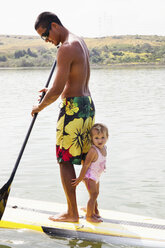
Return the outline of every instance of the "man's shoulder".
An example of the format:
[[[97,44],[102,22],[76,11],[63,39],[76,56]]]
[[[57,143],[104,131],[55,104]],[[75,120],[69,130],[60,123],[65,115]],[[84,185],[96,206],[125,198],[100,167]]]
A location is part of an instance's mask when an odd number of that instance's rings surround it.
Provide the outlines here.
[[[70,58],[68,57],[72,56],[73,52],[73,48],[71,47],[69,43],[65,42],[67,43],[62,44],[59,48],[58,50],[57,59],[61,58],[59,57],[66,58]]]
[[[59,47],[58,52],[59,53],[67,53],[75,50],[76,41],[72,41],[72,42],[67,41],[65,42]]]
[[[62,50],[74,50],[80,47],[80,45],[84,44],[84,43],[83,39],[79,38],[80,37],[75,37],[75,38],[68,40],[63,43],[60,48],[62,48]]]
[[[82,45],[80,41],[81,40],[75,40],[77,39],[70,41],[68,41],[64,42],[60,47],[58,50],[58,56],[67,57],[71,57],[72,59],[82,52],[83,48],[82,50]]]

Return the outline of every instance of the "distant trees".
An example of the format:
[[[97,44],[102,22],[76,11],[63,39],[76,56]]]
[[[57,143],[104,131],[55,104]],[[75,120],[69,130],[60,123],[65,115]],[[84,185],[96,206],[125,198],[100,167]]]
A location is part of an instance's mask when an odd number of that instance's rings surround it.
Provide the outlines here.
[[[0,62],[6,62],[7,60],[6,56],[0,56]]]
[[[135,36],[119,36],[107,37],[99,39],[98,38],[90,40],[91,41],[86,40],[87,44],[90,48],[89,49],[90,59],[90,63],[96,65],[104,65],[135,64],[161,64],[165,65],[165,37],[161,36],[143,36],[137,35]],[[33,44],[30,42],[37,38],[28,36],[28,39],[20,36],[13,37],[12,36],[1,37],[0,44],[0,63],[0,67],[47,67],[51,66],[55,58],[57,51],[56,47],[48,48],[50,47],[45,47],[38,42]],[[5,44],[11,44],[13,41],[13,45],[9,48]],[[9,43],[4,42],[6,38]],[[16,50],[13,51],[14,47],[17,47]],[[17,43],[19,39],[19,43]]]
[[[23,59],[21,62],[20,66],[23,67],[33,67],[35,65],[31,62],[27,61]]]
[[[102,62],[101,52],[100,49],[97,48],[93,48],[90,52],[90,58],[92,63],[97,64],[98,62],[98,64]]]
[[[16,59],[20,59],[19,58],[24,56],[26,53],[26,51],[24,50],[17,50],[19,51],[15,51],[14,55]]]
[[[37,54],[33,52],[32,52],[30,48],[27,49],[27,54],[32,57],[37,57]]]
[[[34,51],[33,53],[29,47],[27,50],[28,51],[22,50],[15,51],[14,56],[17,60],[18,59],[25,56],[26,55],[30,56],[31,57],[37,57],[37,55]]]
[[[129,63],[146,63],[146,64],[150,63],[154,63],[165,64],[165,45],[152,45],[149,43],[145,43],[141,44],[134,44],[136,45],[128,44],[124,44],[106,45],[102,47],[95,47],[90,50],[90,62],[94,64],[105,65],[116,64]],[[115,39],[117,39],[116,36]]]

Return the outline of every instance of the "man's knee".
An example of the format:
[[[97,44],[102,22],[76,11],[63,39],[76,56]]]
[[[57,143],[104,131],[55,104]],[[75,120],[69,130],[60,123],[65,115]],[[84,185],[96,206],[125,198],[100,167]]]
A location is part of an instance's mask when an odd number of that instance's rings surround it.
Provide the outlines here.
[[[59,163],[60,167],[60,172],[63,178],[65,179],[64,176],[65,178],[66,176],[66,180],[70,178],[73,179],[77,178],[76,177],[74,166],[73,164],[66,162],[61,162],[63,163]]]

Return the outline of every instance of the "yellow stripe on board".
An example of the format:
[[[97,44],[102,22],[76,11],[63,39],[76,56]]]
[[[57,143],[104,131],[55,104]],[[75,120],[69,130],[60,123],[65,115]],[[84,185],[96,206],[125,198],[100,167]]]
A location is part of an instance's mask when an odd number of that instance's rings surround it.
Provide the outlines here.
[[[139,237],[136,235],[119,232],[112,230],[107,230],[107,232],[106,232],[97,227],[98,224],[94,224],[94,226],[93,231],[91,228],[85,227],[81,227],[76,224],[72,223],[65,223],[67,225],[63,225],[64,223],[60,222],[59,225],[52,227],[54,226],[46,226],[43,228],[51,228],[71,231],[75,231],[87,233],[100,234],[108,236],[119,237],[128,238],[132,238],[144,240],[157,241],[165,242],[165,239],[161,239],[159,238],[155,239],[148,237],[144,236],[144,237],[141,236]],[[2,221],[4,220],[0,221],[0,228],[19,229],[29,229],[37,231],[44,232],[44,231],[41,226],[26,224],[19,223],[8,221]],[[150,230],[147,231],[150,232]]]
[[[28,224],[17,223],[8,221],[2,221],[4,220],[0,221],[0,228],[4,228],[15,229],[29,229],[37,231],[43,232],[43,230],[41,226],[37,226]]]
[[[165,242],[165,234],[164,230],[155,229],[143,227],[135,226],[123,225],[111,223],[101,222],[103,223],[92,223],[88,222],[84,219],[79,221],[81,222],[77,223],[65,222],[55,222],[51,224],[50,223],[44,224],[44,227],[62,229],[73,231],[79,231],[89,233],[105,235],[128,238],[145,239],[155,241],[161,241]],[[157,238],[152,238],[155,237]]]

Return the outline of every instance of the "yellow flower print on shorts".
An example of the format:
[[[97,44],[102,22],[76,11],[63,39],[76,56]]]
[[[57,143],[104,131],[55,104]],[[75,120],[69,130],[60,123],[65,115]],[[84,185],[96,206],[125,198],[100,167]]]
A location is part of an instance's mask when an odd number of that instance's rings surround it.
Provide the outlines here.
[[[68,104],[66,106],[66,114],[69,115],[73,115],[79,111],[79,108],[78,108],[76,103],[72,103],[72,101],[69,102],[68,100]]]
[[[80,97],[76,97],[66,98],[63,100],[63,104],[59,116],[57,126],[56,140],[56,144],[57,160],[60,162],[64,162],[66,161],[72,164],[81,164],[81,161],[84,160],[87,153],[91,145],[89,132],[91,128],[94,123],[95,109],[93,102],[90,96],[82,96]]]

